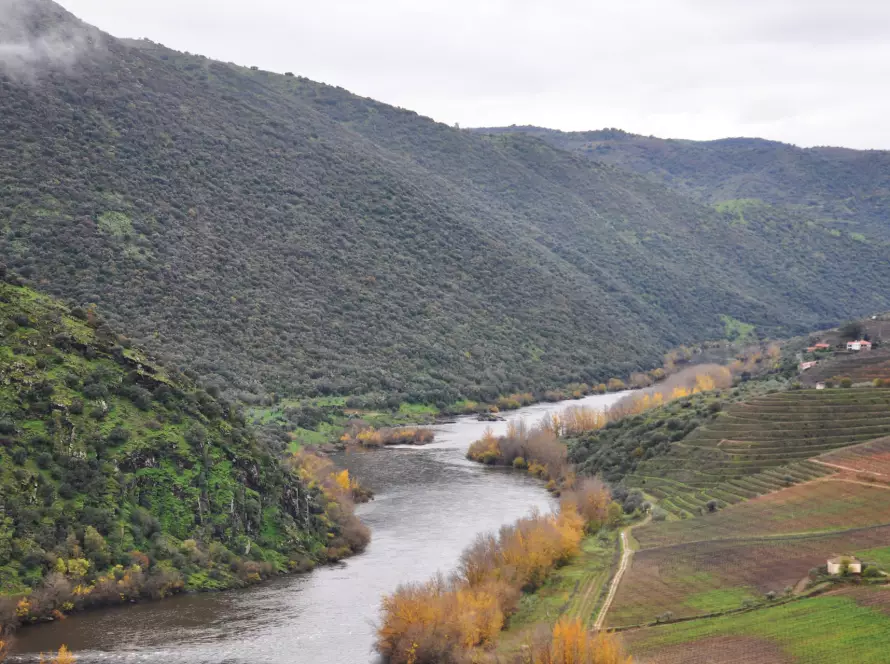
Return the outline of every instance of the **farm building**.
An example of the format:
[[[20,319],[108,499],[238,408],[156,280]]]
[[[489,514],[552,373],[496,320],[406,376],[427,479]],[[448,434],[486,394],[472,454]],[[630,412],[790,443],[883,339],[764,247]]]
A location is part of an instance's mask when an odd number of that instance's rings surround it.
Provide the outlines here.
[[[856,574],[861,574],[862,570],[862,563],[857,558],[850,556],[838,556],[832,558],[827,561],[827,570],[830,575],[840,575],[846,569],[849,573]]]
[[[817,390],[822,390],[826,389],[826,384],[823,382],[818,382],[815,387],[816,387]]]
[[[802,362],[799,367],[800,371],[805,371],[814,367],[819,363],[816,361],[809,361],[807,362]]]
[[[827,343],[819,343],[807,349],[808,352],[823,352],[831,350],[831,345]]]
[[[847,351],[848,350],[858,351],[863,350],[872,350],[872,342],[865,340],[854,340],[856,341],[851,341],[846,344]]]

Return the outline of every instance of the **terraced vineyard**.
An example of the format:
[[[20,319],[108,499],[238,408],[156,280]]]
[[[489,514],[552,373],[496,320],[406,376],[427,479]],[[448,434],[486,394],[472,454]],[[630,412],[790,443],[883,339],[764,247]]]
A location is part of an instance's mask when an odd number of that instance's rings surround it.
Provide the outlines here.
[[[851,378],[854,383],[871,383],[875,378],[890,379],[890,349],[881,349],[850,353],[840,353],[822,361],[815,367],[803,373],[800,380],[804,385],[813,386],[819,382],[842,376]]]
[[[829,478],[801,484],[762,496],[695,519],[650,524],[635,531],[635,537],[643,549],[677,545],[709,539],[732,539],[787,534],[814,533],[869,526],[890,525],[890,485],[868,485],[857,481]]]
[[[683,441],[674,444],[669,454],[642,462],[636,472],[627,478],[628,485],[640,488],[657,499],[665,509],[682,518],[701,513],[712,499],[721,507],[835,472],[831,467],[810,461],[812,457],[841,448],[890,435],[890,389],[862,389],[800,390],[772,394],[734,405],[711,423],[698,429]]]

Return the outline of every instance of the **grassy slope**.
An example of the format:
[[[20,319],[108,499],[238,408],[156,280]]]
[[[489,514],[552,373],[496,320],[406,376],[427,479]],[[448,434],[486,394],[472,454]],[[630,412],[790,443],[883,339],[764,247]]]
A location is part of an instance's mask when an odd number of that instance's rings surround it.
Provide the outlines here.
[[[890,379],[890,349],[880,348],[872,351],[862,352],[852,354],[836,353],[827,357],[820,355],[814,355],[819,364],[802,375],[801,382],[806,385],[813,386],[820,382],[833,379],[837,382],[838,377],[848,377],[855,383],[869,383],[876,379]]]
[[[643,549],[634,559],[634,564],[620,588],[607,624],[623,626],[654,620],[658,614],[669,611],[679,618],[738,608],[744,600],[764,603],[765,592],[782,593],[836,552],[862,552],[880,563],[887,536],[887,503],[890,491],[885,484],[861,485],[861,474],[823,466],[819,472],[833,476],[786,488],[781,487],[799,480],[800,464],[772,469],[796,458],[796,449],[821,451],[824,443],[844,448],[837,452],[816,457],[828,462],[875,469],[883,467],[886,445],[885,440],[849,447],[861,431],[878,427],[886,410],[886,391],[868,389],[839,391],[791,391],[758,398],[739,404],[697,431],[673,454],[651,461],[657,468],[640,467],[648,483],[664,472],[674,481],[661,483],[662,505],[692,500],[689,483],[700,483],[702,493],[717,496],[749,489],[748,501],[680,522],[652,523],[635,533]],[[745,463],[721,461],[717,456],[690,455],[684,448],[707,444],[712,439],[721,451],[728,443],[747,450],[746,455],[769,468],[752,475]],[[736,478],[704,485],[701,478],[724,469],[737,473]],[[791,452],[780,459],[772,456],[776,445]],[[630,483],[645,486],[639,474],[629,477]],[[688,516],[702,505],[690,505]],[[795,472],[790,481],[781,474]],[[818,464],[808,462],[806,468],[818,468]]]
[[[625,637],[632,653],[641,664],[697,663],[726,664],[738,662],[739,653],[720,647],[720,637],[748,637],[746,662],[767,664],[782,661],[792,661],[798,664],[829,664],[852,661],[863,664],[880,664],[886,661],[890,640],[890,617],[886,610],[886,600],[878,601],[880,596],[888,594],[885,589],[862,589],[849,594],[813,598],[773,608],[743,614],[630,632]],[[775,645],[789,660],[769,658],[770,647],[764,648],[762,659],[757,656],[761,645]],[[676,652],[678,659],[665,655],[672,651]]]
[[[258,576],[323,559],[338,528],[324,513],[324,503],[254,440],[238,412],[201,389],[180,373],[166,371],[139,350],[118,345],[119,338],[89,312],[68,310],[53,299],[29,289],[0,283],[0,536],[0,593],[17,593],[36,586],[62,560],[82,558],[89,562],[86,584],[114,565],[130,565],[146,553],[145,574],[166,573],[191,588],[218,588],[242,584]]]
[[[681,342],[721,335],[723,315],[771,331],[806,328],[889,304],[890,269],[879,249],[844,238],[828,240],[811,232],[804,216],[732,225],[726,217],[641,177],[592,163],[528,137],[483,137],[300,78],[279,76],[105,37],[103,50],[88,53],[70,71],[42,73],[39,85],[0,78],[0,113],[7,121],[0,162],[0,250],[12,266],[53,293],[75,302],[99,302],[112,322],[152,349],[228,388],[251,393],[273,390],[307,395],[357,393],[399,394],[409,401],[450,403],[463,396],[492,399],[499,393],[626,375]],[[74,21],[41,0],[35,25]],[[845,297],[865,270],[873,286],[855,299]]]

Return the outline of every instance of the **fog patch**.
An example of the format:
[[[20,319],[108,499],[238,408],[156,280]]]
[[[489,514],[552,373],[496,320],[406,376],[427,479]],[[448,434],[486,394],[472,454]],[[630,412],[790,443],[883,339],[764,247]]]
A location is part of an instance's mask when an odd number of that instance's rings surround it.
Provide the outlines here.
[[[31,81],[44,72],[59,70],[68,71],[85,56],[94,55],[104,49],[102,34],[97,30],[81,22],[58,5],[48,0],[0,0],[0,73],[17,81]]]

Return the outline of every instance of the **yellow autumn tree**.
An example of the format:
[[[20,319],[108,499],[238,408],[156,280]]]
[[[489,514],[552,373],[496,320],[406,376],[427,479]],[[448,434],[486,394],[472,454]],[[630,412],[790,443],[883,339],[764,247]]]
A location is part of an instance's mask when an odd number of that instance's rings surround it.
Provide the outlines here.
[[[462,554],[459,571],[448,580],[440,576],[424,584],[403,585],[383,600],[383,616],[378,630],[377,649],[390,664],[408,664],[424,661],[463,661],[472,649],[490,644],[495,641],[508,616],[515,610],[522,590],[534,588],[542,583],[551,570],[579,551],[585,523],[574,501],[564,501],[558,514],[534,514],[500,530],[499,535],[482,535]]]
[[[336,484],[342,491],[347,492],[351,491],[352,488],[352,484],[348,470],[344,469],[334,475],[334,479]]]
[[[66,646],[62,645],[55,657],[49,660],[45,659],[46,655],[41,654],[40,660],[40,664],[75,664],[76,658]]]
[[[500,451],[498,439],[489,426],[484,432],[482,438],[472,443],[469,448],[467,453],[467,457],[473,460],[485,463],[492,463],[500,457]]]
[[[608,632],[590,633],[579,619],[561,618],[554,626],[549,640],[530,644],[526,654],[518,661],[522,664],[632,664],[632,659],[626,655],[617,636]]]

